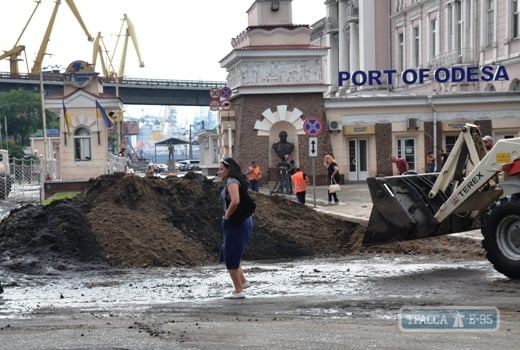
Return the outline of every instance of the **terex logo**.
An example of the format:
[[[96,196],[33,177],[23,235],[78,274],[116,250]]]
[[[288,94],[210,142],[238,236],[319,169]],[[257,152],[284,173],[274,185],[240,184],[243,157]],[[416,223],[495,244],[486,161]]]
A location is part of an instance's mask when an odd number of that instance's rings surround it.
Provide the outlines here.
[[[478,188],[479,187],[478,184],[481,179],[484,176],[480,173],[479,173],[469,180],[471,181],[465,185],[458,193],[458,194],[460,197],[464,197],[467,193],[471,192],[472,189],[476,187]]]

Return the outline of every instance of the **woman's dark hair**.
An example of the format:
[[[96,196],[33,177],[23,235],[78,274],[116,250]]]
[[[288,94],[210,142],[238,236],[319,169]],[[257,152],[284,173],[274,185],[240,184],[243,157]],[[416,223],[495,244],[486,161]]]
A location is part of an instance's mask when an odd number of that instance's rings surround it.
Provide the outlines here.
[[[233,158],[229,157],[222,160],[221,161],[221,162],[225,167],[229,169],[229,176],[238,180],[243,188],[247,188],[247,180],[245,176],[242,172],[240,165],[239,165]]]

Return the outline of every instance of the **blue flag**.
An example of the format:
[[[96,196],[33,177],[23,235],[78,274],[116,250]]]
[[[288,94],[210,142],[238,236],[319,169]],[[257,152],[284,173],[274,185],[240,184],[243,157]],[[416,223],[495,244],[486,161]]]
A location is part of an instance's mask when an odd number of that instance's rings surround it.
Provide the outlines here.
[[[106,111],[96,99],[96,112],[97,118],[102,118],[107,128],[111,128],[113,124],[113,122],[112,118],[108,115]]]

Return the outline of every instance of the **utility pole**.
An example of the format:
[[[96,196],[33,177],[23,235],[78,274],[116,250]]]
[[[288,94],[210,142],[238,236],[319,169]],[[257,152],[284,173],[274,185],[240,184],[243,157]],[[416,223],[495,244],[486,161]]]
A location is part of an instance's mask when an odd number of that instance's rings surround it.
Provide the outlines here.
[[[190,124],[189,127],[189,159],[193,159],[192,148],[192,129],[193,125]]]

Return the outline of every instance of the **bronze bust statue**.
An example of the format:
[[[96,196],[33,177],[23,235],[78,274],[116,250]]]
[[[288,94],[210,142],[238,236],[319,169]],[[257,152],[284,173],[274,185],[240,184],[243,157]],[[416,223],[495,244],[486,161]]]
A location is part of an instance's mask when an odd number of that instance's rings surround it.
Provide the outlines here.
[[[279,134],[279,142],[273,143],[272,148],[281,160],[284,161],[286,155],[290,155],[293,152],[294,148],[294,144],[289,142],[287,142],[287,132],[282,130]]]

